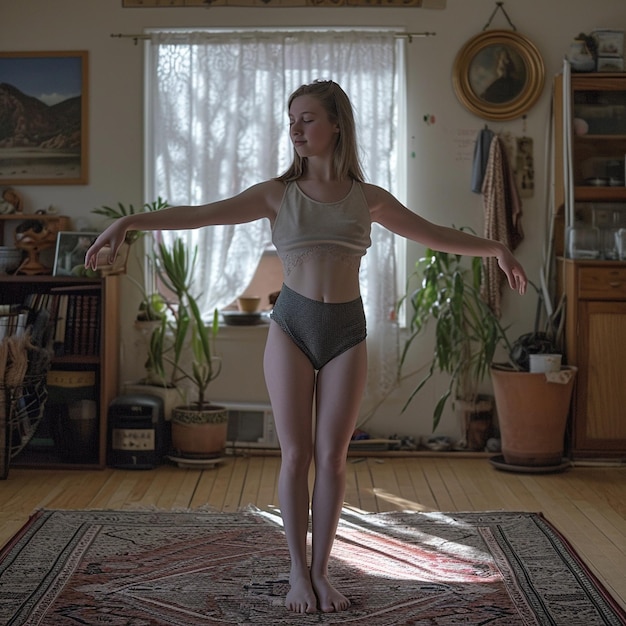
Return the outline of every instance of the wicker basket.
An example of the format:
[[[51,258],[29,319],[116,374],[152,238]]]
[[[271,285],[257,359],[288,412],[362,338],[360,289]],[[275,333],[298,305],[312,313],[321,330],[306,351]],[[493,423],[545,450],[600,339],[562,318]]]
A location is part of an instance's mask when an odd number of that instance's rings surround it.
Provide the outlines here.
[[[19,385],[9,386],[0,382],[0,480],[7,477],[10,460],[16,456],[29,443],[36,431],[43,416],[45,404],[48,396],[45,372],[44,375],[28,376]]]

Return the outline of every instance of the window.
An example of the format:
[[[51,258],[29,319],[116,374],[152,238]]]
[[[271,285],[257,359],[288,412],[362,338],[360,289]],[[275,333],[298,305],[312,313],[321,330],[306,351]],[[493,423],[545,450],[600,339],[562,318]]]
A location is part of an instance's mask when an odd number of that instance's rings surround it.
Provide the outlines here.
[[[251,185],[282,173],[291,162],[292,148],[289,141],[286,105],[290,93],[300,85],[318,78],[332,79],[342,85],[354,104],[363,167],[369,180],[398,194],[398,126],[404,94],[403,40],[390,31],[367,30],[363,31],[342,30],[326,31],[171,31],[150,33],[147,58],[146,197],[165,197],[170,204],[199,204],[233,195]],[[201,305],[208,311],[228,305],[248,286],[271,239],[269,224],[264,220],[250,224],[161,233],[166,241],[178,235],[199,248],[198,283],[201,287]],[[374,223],[372,234],[373,243],[362,264],[362,288],[369,329],[368,347],[372,364],[371,376],[393,385],[397,352],[396,327],[389,317],[396,301],[394,236]]]

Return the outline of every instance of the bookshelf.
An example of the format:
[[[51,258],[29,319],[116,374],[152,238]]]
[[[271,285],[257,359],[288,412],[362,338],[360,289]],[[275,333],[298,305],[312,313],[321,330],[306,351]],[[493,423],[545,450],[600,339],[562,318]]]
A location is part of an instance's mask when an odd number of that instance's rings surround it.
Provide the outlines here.
[[[39,433],[11,462],[11,466],[61,468],[102,468],[106,465],[107,420],[108,405],[118,393],[119,317],[119,276],[111,275],[99,278],[55,277],[48,275],[31,276],[0,274],[0,304],[28,304],[34,308],[46,306],[50,312],[53,352],[48,383],[49,396]]]

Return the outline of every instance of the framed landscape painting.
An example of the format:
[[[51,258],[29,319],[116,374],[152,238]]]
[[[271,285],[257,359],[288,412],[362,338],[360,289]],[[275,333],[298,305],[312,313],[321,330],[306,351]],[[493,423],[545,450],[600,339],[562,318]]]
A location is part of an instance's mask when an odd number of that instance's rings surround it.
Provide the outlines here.
[[[86,184],[88,176],[88,53],[84,51],[59,51],[55,52],[0,52],[0,184],[15,185]]]

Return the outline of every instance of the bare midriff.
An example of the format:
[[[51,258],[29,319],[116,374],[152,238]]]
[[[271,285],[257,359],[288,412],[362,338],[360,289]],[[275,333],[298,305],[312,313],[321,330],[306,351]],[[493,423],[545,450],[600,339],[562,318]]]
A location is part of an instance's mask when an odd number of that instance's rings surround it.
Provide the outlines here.
[[[282,255],[284,271],[284,283],[291,289],[310,299],[330,303],[348,302],[360,298],[359,269],[361,259],[360,255],[351,254],[337,246],[327,245],[309,247],[304,251],[291,251]]]

